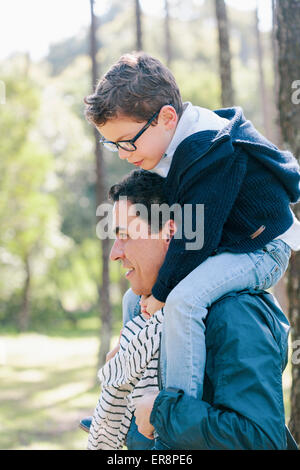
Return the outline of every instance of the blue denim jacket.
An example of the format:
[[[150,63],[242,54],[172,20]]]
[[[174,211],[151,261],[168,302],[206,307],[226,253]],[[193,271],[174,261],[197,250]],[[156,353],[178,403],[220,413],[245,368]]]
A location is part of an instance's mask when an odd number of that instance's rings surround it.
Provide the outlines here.
[[[162,390],[155,401],[150,420],[160,438],[155,448],[220,450],[225,449],[241,450],[246,449],[284,449],[296,447],[285,425],[282,383],[282,374],[287,362],[287,346],[289,323],[281,310],[275,303],[272,295],[264,291],[247,291],[228,294],[219,300],[211,307],[206,323],[206,340],[207,356],[203,400],[197,400],[186,396],[179,390]]]

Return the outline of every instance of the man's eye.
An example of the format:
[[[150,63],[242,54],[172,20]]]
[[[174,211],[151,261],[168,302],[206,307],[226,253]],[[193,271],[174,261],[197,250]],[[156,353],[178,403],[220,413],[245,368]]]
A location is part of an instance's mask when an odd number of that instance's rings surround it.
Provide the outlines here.
[[[126,233],[119,233],[118,236],[119,239],[127,239],[128,237]]]

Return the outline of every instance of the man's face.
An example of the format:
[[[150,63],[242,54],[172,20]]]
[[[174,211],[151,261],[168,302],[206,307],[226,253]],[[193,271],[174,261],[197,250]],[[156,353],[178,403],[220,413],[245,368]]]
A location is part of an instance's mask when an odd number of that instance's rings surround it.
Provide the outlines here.
[[[159,114],[157,124],[149,126],[145,131],[135,142],[136,150],[132,152],[129,152],[120,148],[118,150],[120,159],[125,160],[134,165],[146,170],[153,169],[160,161],[173,137],[176,127],[178,118],[175,110],[170,106],[164,106]],[[132,118],[128,116],[118,116],[109,120],[104,124],[96,128],[105,139],[113,142],[117,142],[123,140],[130,140],[134,138],[147,122],[137,122]]]
[[[163,231],[159,233],[155,239],[150,236],[148,223],[136,215],[132,215],[134,207],[129,201],[121,200],[115,203],[114,210],[114,228],[116,232],[116,239],[111,251],[110,257],[112,261],[121,260],[124,268],[128,269],[125,275],[129,282],[134,293],[138,295],[146,295],[150,294],[157,277],[160,268],[165,258],[169,243],[164,237]]]

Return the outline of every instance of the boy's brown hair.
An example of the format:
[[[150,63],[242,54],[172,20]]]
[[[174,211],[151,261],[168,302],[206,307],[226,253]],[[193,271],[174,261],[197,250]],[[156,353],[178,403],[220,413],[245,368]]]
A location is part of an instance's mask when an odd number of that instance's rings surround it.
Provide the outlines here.
[[[110,119],[123,115],[131,117],[139,122],[148,121],[163,105],[172,105],[180,117],[182,113],[182,109],[183,105],[179,90],[174,77],[168,68],[163,65],[159,60],[143,52],[135,52],[123,55],[108,71],[98,83],[94,94],[85,97],[84,101],[86,105],[85,110],[85,116],[92,124],[100,126],[105,124]]]

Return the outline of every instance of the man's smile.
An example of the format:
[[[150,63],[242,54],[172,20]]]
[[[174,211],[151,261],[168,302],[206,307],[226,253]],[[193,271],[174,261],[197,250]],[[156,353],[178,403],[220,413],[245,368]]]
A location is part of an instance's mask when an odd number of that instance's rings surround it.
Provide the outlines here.
[[[126,278],[130,276],[130,274],[136,269],[130,266],[127,266],[123,264],[123,266],[121,266],[125,269],[129,269],[128,270],[125,274],[125,276]]]
[[[126,272],[125,277],[128,278],[135,269],[133,268],[132,268]]]

